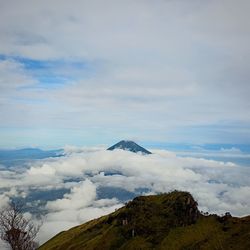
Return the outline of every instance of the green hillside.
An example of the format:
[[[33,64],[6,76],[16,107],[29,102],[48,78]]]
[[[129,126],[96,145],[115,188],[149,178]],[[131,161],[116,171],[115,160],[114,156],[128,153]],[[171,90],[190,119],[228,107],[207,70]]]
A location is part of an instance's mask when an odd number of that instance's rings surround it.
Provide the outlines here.
[[[197,204],[193,198],[189,193],[175,191],[170,193],[158,195],[137,197],[122,208],[109,215],[94,220],[60,233],[51,239],[39,248],[41,250],[63,249],[61,250],[76,249],[83,250],[98,249],[102,250],[109,249],[122,249],[126,250],[133,249],[167,249],[171,250],[180,249],[186,250],[190,249],[250,249],[250,216],[243,218],[234,218],[229,215],[221,217],[214,215],[210,215],[204,216],[198,211]]]

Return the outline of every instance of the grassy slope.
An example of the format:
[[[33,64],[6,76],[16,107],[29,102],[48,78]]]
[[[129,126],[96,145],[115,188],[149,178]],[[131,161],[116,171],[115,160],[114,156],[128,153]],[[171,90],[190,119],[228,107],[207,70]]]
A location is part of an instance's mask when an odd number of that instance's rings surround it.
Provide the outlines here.
[[[111,214],[89,222],[60,233],[39,248],[41,250],[64,249],[98,249],[102,250],[109,249],[173,249],[246,249],[250,249],[250,217],[240,218],[229,218],[224,221],[219,217],[215,215],[203,216],[195,209],[196,204],[191,195],[185,192],[172,192],[172,193],[154,196],[140,197],[135,199],[124,207]],[[124,218],[128,221],[128,225],[121,225]],[[135,237],[132,237],[132,230],[135,230]],[[198,213],[199,217],[195,218]]]

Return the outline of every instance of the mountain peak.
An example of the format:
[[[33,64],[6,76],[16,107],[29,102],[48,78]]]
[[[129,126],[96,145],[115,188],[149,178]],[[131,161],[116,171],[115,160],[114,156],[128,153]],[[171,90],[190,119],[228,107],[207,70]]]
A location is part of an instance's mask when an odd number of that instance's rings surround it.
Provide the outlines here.
[[[133,152],[135,153],[139,153],[137,152],[144,154],[151,154],[151,152],[142,147],[134,142],[135,141],[125,140],[121,140],[121,141],[112,146],[107,149],[107,150],[111,150],[120,149]]]

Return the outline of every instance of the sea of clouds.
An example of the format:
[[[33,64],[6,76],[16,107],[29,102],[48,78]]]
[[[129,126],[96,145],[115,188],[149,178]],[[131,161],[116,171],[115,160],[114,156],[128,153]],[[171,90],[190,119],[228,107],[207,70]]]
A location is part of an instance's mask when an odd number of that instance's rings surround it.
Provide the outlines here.
[[[37,206],[42,212],[38,219],[31,211],[26,212],[26,216],[33,216],[34,221],[43,222],[37,239],[42,243],[59,232],[114,211],[124,205],[125,200],[121,198],[121,191],[136,195],[146,195],[177,190],[189,191],[198,202],[200,211],[221,214],[229,211],[235,216],[242,216],[250,214],[250,168],[241,166],[231,162],[225,162],[185,156],[178,156],[173,152],[162,150],[153,150],[151,155],[143,155],[121,150],[109,151],[102,148],[87,148],[65,147],[64,156],[32,161],[26,169],[9,169],[2,166],[0,170],[0,207],[5,207],[11,199],[19,197],[24,199],[36,191],[47,192],[49,193],[56,190],[66,190],[60,198],[49,199],[44,202],[37,200],[31,201],[31,206]],[[99,194],[98,190],[106,190],[114,190],[108,195]]]

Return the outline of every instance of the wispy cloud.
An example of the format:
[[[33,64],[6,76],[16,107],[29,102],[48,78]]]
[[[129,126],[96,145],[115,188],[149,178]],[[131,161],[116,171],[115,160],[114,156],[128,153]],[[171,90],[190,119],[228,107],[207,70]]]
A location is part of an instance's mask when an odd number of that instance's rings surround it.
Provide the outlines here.
[[[21,4],[17,1],[9,1],[1,4],[0,27],[1,40],[0,45],[2,58],[12,58],[11,62],[1,60],[3,77],[0,84],[2,103],[0,110],[2,127],[15,127],[19,132],[18,139],[24,134],[21,128],[48,129],[51,136],[53,129],[70,129],[69,133],[74,133],[72,128],[78,128],[86,141],[90,141],[84,133],[85,130],[95,140],[99,132],[104,139],[102,143],[112,138],[136,136],[143,140],[151,140],[207,142],[227,141],[240,143],[249,141],[249,131],[241,128],[249,126],[249,59],[249,17],[247,11],[249,5],[248,1],[214,1],[204,2],[190,1],[186,3],[182,1],[116,1],[110,0],[103,5],[98,1],[76,1],[73,6],[66,1],[56,1],[52,4],[47,1],[39,2],[27,1]],[[32,88],[18,89],[17,83],[36,83]],[[62,145],[69,142],[63,131],[57,144]],[[35,131],[27,137],[45,145],[43,141],[35,136]],[[199,133],[188,133],[193,129],[197,130],[197,126],[203,130]],[[16,88],[15,92],[5,94],[10,87]],[[230,132],[222,127],[231,126]],[[52,145],[55,138],[46,143]],[[19,117],[20,112],[24,118]]]

